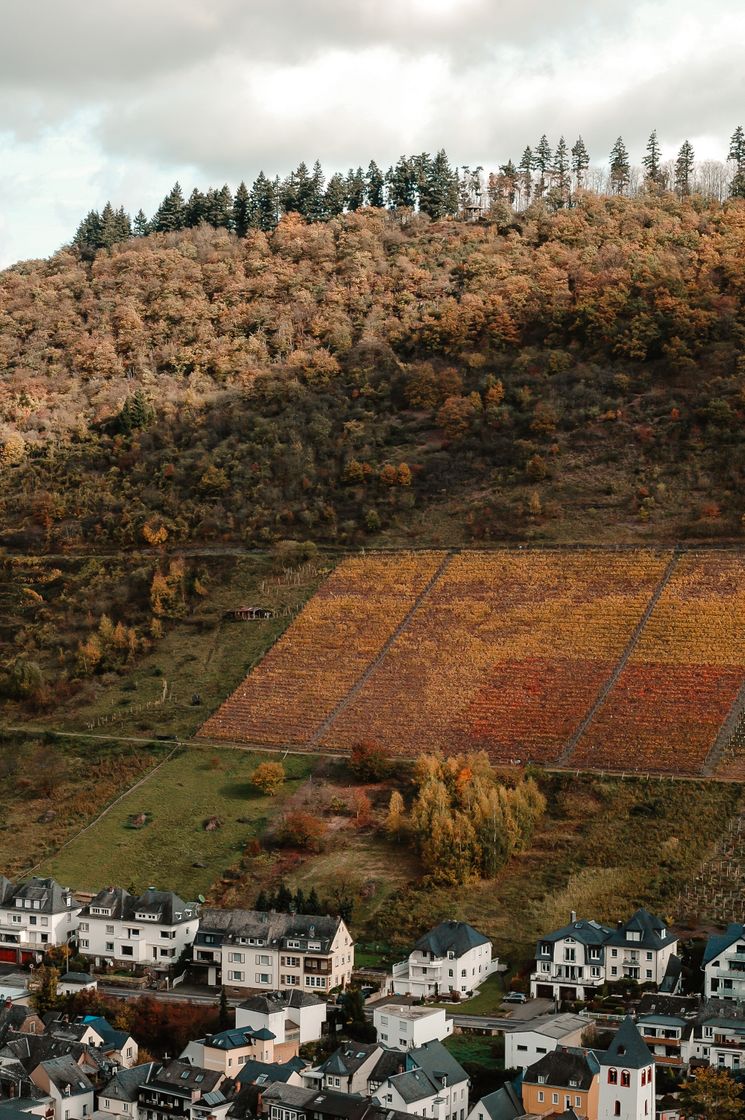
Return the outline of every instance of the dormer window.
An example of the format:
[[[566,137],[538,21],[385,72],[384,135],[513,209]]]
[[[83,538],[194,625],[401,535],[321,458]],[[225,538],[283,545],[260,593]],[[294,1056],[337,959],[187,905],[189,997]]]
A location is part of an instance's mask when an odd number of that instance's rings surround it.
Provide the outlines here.
[[[627,931],[626,937],[628,941],[638,942],[641,940],[641,936],[640,932],[636,931]]]
[[[666,936],[666,929],[664,926],[659,932],[659,935],[663,940]]]
[[[538,1075],[538,1079],[537,1079],[539,1084],[545,1084],[547,1081],[547,1076],[545,1075]]]

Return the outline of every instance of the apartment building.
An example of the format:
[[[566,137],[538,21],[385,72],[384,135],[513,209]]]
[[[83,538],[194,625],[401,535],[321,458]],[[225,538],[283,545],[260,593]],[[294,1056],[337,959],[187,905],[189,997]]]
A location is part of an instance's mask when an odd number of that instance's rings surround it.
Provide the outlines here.
[[[145,964],[155,969],[167,969],[177,961],[184,949],[191,945],[199,927],[197,903],[186,902],[172,891],[161,891],[151,887],[138,897],[121,888],[107,887],[100,891],[80,913],[78,930],[80,952],[92,958],[97,966],[108,963],[126,967]]]
[[[33,877],[17,885],[0,875],[0,962],[20,964],[33,961],[50,947],[67,944],[76,933],[80,908],[69,888],[65,888],[52,878]]]

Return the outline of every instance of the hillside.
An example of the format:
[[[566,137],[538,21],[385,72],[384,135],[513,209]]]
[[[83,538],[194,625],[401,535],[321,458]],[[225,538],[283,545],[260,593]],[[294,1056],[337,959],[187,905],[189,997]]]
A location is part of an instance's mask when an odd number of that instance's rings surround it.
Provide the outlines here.
[[[288,214],[272,234],[251,230],[245,238],[207,227],[137,238],[85,259],[72,250],[0,273],[0,434],[3,531],[0,542],[19,551],[224,541],[254,546],[286,536],[352,546],[368,541],[451,544],[474,540],[640,541],[739,538],[743,530],[743,480],[745,205],[648,195],[630,199],[585,195],[573,209],[552,213],[542,204],[477,223],[366,209],[314,224]]]

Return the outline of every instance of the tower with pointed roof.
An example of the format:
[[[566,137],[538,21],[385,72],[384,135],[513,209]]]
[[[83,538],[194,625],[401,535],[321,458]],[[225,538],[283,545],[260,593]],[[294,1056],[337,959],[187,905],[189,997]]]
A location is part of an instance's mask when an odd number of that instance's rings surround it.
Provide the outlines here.
[[[655,1068],[653,1056],[630,1017],[627,1016],[606,1051],[598,1054],[600,1065],[600,1076],[598,1102],[598,1120],[655,1120]]]

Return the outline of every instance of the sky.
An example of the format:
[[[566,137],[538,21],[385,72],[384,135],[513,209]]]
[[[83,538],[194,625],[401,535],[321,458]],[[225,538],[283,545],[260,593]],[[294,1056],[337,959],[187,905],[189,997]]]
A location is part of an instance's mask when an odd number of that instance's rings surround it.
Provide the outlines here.
[[[321,160],[327,173],[375,160],[385,168],[402,154],[445,148],[454,163],[494,168],[546,134],[553,145],[562,133],[571,145],[581,133],[595,163],[604,163],[616,136],[623,135],[634,161],[640,161],[649,132],[656,128],[666,159],[690,138],[699,158],[725,159],[730,135],[745,118],[745,69],[740,58],[745,37],[744,0],[448,0],[0,0],[0,268],[25,258],[49,255],[71,238],[82,215],[107,201],[150,214],[177,178],[185,189],[250,181],[260,172],[286,174],[301,161]]]

